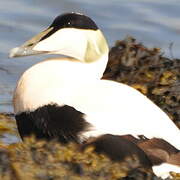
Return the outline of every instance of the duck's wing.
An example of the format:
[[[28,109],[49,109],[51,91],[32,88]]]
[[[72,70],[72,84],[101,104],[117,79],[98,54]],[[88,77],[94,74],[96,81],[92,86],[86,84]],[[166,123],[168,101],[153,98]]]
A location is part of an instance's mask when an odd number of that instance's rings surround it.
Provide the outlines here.
[[[81,87],[77,87],[77,90],[75,90],[75,95],[71,97],[71,102],[66,102],[68,105],[73,107],[77,110],[83,113],[86,121],[94,127],[89,131],[83,133],[83,136],[88,137],[94,136],[106,133],[117,135],[131,134],[135,137],[142,135],[149,139],[154,138],[160,138],[165,140],[176,147],[178,149],[180,149],[180,131],[167,115],[157,106],[145,96],[133,88],[129,87],[129,86],[111,81],[104,80],[100,80],[92,83],[89,82]]]

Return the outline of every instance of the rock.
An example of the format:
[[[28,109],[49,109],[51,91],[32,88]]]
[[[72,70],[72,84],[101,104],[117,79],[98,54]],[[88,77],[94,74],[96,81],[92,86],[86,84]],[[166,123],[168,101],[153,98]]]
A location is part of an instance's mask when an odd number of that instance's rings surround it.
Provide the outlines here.
[[[0,149],[0,180],[25,180],[23,179],[31,180],[51,180],[68,179],[79,180],[81,179],[88,180],[121,179],[135,179],[144,180],[144,178],[151,180],[152,179],[157,179],[154,175],[150,170],[145,171],[143,168],[129,169],[132,165],[133,161],[126,161],[122,163],[113,162],[108,158],[102,154],[97,154],[94,152],[94,148],[90,146],[84,150],[80,150],[79,146],[74,143],[63,145],[55,141],[48,142],[46,141],[39,141],[32,137],[24,139],[26,140],[22,143],[18,143],[13,145],[9,145],[6,149]]]

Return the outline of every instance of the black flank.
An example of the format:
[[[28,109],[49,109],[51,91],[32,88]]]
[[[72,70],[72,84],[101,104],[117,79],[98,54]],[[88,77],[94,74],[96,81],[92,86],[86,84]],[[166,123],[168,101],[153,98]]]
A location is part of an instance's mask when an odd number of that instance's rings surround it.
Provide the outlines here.
[[[93,138],[93,139],[86,142],[82,147],[82,149],[83,149],[89,146],[94,146],[97,153],[103,153],[108,156],[111,160],[124,162],[125,161],[130,162],[128,161],[132,160],[132,167],[130,168],[136,168],[140,167],[151,168],[152,165],[150,161],[144,151],[139,148],[136,144],[120,136],[114,135],[106,134],[97,138]]]
[[[84,114],[71,107],[66,105],[61,107],[60,107],[56,105],[48,105],[41,107],[36,110],[32,112],[24,112],[19,114],[15,116],[17,123],[18,130],[22,138],[26,136],[29,136],[33,134],[37,137],[35,138],[51,140],[52,139],[56,139],[63,143],[68,143],[66,142],[73,141],[78,142],[78,137],[79,133],[80,133],[87,130],[90,125],[84,120],[83,115]]]
[[[97,30],[98,28],[94,21],[92,20],[88,17],[84,15],[75,13],[65,13],[67,14],[58,15],[60,16],[56,17],[52,24],[51,24],[49,28],[53,27],[52,31],[51,31],[48,33],[43,37],[39,40],[41,41],[52,35],[54,33],[60,29],[65,28],[71,28],[84,29]]]
[[[107,134],[101,136],[97,138],[93,138],[87,141],[82,147],[83,149],[88,146],[92,144],[95,148],[96,153],[103,153],[105,154],[113,160],[118,161],[122,161],[126,160],[127,157],[135,161],[134,156],[136,156],[139,161],[139,163],[134,163],[135,165],[140,166],[146,167],[154,165],[159,165],[163,163],[168,163],[174,165],[180,166],[180,151],[164,140],[162,139],[155,138],[149,139],[143,136],[139,136],[144,138],[137,139],[131,135],[126,135],[120,136]]]
[[[163,139],[155,138],[149,139],[145,137],[141,136],[140,135],[140,139],[138,139],[130,135],[123,135],[125,136],[120,136],[123,138],[134,143],[145,152],[148,157],[151,161],[153,165],[159,165],[163,163],[167,163],[175,165],[180,166],[180,151],[170,144],[164,140]],[[144,138],[141,138],[142,137]]]

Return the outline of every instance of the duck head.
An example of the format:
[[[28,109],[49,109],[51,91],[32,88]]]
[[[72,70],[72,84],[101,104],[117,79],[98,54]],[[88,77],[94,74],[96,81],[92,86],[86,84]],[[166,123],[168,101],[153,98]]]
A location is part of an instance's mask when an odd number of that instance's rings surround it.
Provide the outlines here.
[[[12,49],[9,56],[12,57],[17,57],[33,55],[42,54],[59,54],[67,56],[72,57],[86,63],[95,61],[102,57],[104,54],[108,54],[108,46],[105,38],[103,34],[99,29],[93,20],[86,16],[82,14],[76,13],[66,13],[56,17],[52,24],[48,28],[24,43],[22,46]]]

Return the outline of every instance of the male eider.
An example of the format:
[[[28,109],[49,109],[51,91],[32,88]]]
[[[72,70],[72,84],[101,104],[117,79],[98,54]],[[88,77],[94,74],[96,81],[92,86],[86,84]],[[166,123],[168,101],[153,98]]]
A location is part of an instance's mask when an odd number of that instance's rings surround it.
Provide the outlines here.
[[[31,67],[23,74],[18,82],[13,98],[15,115],[19,132],[22,138],[31,134],[35,134],[37,138],[43,138],[50,139],[55,138],[64,143],[71,141],[79,143],[87,142],[89,138],[97,138],[94,143],[100,147],[104,148],[107,146],[100,146],[101,142],[117,141],[117,149],[122,145],[123,152],[133,152],[134,148],[138,153],[147,155],[153,165],[153,170],[157,175],[166,177],[169,171],[180,172],[180,131],[164,112],[146,97],[136,90],[124,84],[119,83],[107,80],[101,80],[104,71],[108,60],[108,54],[109,50],[106,40],[94,21],[84,15],[77,13],[69,13],[58,16],[48,28],[25,43],[21,46],[11,50],[10,57],[25,56],[39,54],[61,54],[67,56],[47,59]],[[110,151],[102,150],[115,159],[114,154],[115,149]],[[143,160],[147,158],[143,157]]]

